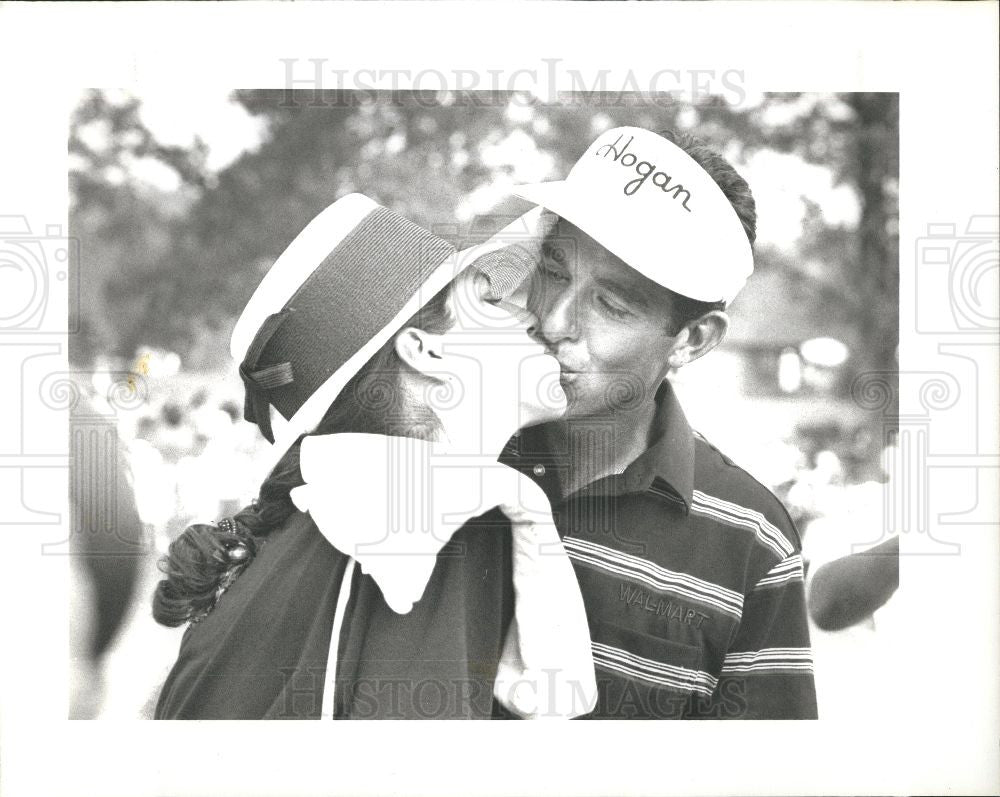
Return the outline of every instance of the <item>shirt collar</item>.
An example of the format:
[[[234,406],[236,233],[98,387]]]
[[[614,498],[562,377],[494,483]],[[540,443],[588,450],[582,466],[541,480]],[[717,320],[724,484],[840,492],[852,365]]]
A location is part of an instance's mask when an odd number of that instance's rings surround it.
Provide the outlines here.
[[[672,386],[669,381],[663,380],[655,395],[656,408],[652,426],[652,445],[627,467],[624,473],[630,491],[636,492],[648,489],[660,480],[685,503],[685,508],[689,509],[693,498],[695,450],[694,436]]]
[[[619,475],[612,478],[614,483],[608,486],[616,493],[640,493],[652,488],[666,489],[683,502],[685,511],[689,510],[693,498],[695,449],[694,436],[670,383],[665,379],[658,388],[654,397],[656,406],[651,428],[651,445]],[[511,464],[521,458],[521,467],[526,467],[532,462],[558,464],[558,458],[547,452],[540,426],[528,428],[511,440],[501,456],[501,461]]]

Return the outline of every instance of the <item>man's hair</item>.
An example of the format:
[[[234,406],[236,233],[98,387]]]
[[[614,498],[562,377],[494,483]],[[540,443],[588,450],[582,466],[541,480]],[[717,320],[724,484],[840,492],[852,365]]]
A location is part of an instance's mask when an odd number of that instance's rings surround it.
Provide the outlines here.
[[[749,185],[727,160],[702,140],[689,134],[667,130],[658,132],[661,136],[672,142],[686,153],[708,173],[723,192],[737,214],[752,248],[756,239],[756,206]],[[672,311],[670,321],[672,334],[678,334],[684,327],[711,311],[725,310],[725,302],[707,302],[695,300],[666,289],[670,295]]]
[[[701,139],[686,133],[677,133],[667,130],[658,134],[672,142],[686,153],[708,173],[723,192],[733,207],[752,247],[756,239],[756,206],[751,190],[745,179],[736,171],[728,161]]]

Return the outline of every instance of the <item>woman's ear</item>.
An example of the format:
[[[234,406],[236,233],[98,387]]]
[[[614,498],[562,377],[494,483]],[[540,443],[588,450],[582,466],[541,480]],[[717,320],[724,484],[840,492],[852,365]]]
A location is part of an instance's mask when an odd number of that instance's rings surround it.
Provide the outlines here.
[[[441,336],[413,327],[407,327],[397,334],[395,341],[395,350],[397,354],[404,363],[420,373],[434,372],[440,369],[438,361],[442,360],[441,349]]]

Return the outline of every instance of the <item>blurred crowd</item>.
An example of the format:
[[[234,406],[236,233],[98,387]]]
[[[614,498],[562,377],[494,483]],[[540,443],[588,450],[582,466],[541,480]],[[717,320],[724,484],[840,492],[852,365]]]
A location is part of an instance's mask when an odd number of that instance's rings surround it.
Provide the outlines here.
[[[901,648],[899,635],[905,611],[900,608],[907,595],[898,592],[899,566],[898,537],[889,513],[899,454],[896,435],[890,431],[883,442],[877,462],[866,462],[859,452],[868,444],[863,434],[817,434],[799,435],[801,458],[793,478],[771,486],[793,517],[802,538],[812,647],[819,716],[824,719],[856,721],[858,716],[892,711],[894,696],[891,687]],[[821,567],[827,572],[823,591],[818,589],[816,576]]]
[[[133,384],[124,403],[107,399],[116,396],[99,372],[91,385],[80,385],[81,400],[74,410],[74,423],[91,424],[95,418],[113,427],[118,442],[114,470],[79,478],[83,485],[99,485],[108,475],[120,482],[119,505],[113,521],[99,518],[98,501],[85,494],[76,498],[80,547],[71,572],[73,593],[71,611],[72,691],[71,718],[150,718],[159,687],[176,655],[181,630],[158,626],[151,616],[151,596],[161,575],[158,562],[173,540],[193,522],[213,522],[252,502],[264,474],[266,445],[254,425],[242,422],[240,385],[221,374],[177,374]],[[83,548],[97,544],[120,549],[102,573],[91,566],[100,559]],[[74,451],[78,469],[103,458],[104,451]],[[94,643],[107,625],[116,626],[113,638],[106,644]],[[124,600],[128,603],[109,618],[104,603]],[[93,446],[97,437],[74,435],[75,446]],[[118,576],[123,587],[110,595],[110,575]]]
[[[224,390],[201,387],[186,400],[170,396],[149,403],[146,412],[120,431],[125,437],[140,518],[154,530],[157,548],[162,551],[191,522],[212,522],[233,513],[251,501],[256,492],[259,455],[263,442],[255,426],[242,422],[240,405]]]

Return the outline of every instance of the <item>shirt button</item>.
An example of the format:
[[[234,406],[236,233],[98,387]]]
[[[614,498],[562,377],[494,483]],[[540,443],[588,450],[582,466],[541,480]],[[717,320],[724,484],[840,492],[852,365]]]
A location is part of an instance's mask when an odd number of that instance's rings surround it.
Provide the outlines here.
[[[545,466],[541,464],[536,464],[533,468],[533,473],[537,476],[543,476],[546,472]]]

